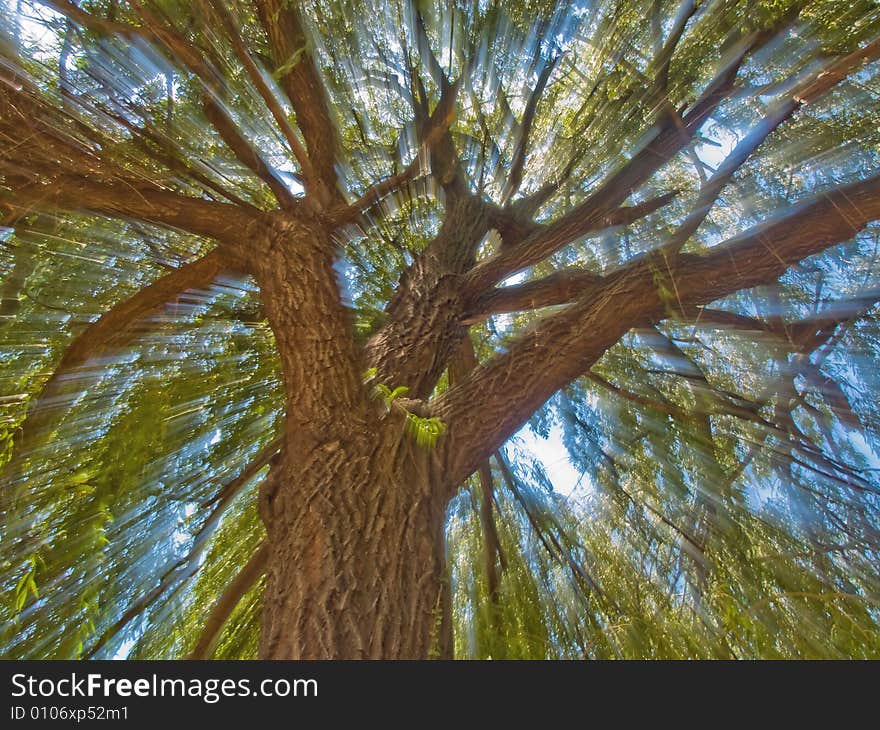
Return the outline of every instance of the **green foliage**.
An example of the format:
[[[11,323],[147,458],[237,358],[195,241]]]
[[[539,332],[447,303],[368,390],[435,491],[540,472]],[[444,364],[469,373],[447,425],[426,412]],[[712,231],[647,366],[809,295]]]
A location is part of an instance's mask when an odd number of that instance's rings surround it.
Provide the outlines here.
[[[381,401],[386,412],[390,412],[395,407],[401,408],[405,414],[404,423],[404,432],[415,441],[418,446],[427,449],[433,448],[446,429],[445,425],[439,418],[420,416],[395,403],[397,399],[403,397],[409,392],[409,388],[405,386],[399,386],[392,389],[382,383],[377,383],[372,386],[373,396]],[[367,383],[377,375],[376,369],[369,369],[364,375],[364,379]]]
[[[384,384],[379,383],[374,386],[374,395],[382,401],[387,411],[390,410],[394,402],[397,398],[405,395],[410,389],[405,386],[399,386],[392,390]]]
[[[847,242],[794,268],[773,285],[740,293],[709,305],[765,324],[752,330],[675,321],[681,310],[667,267],[656,265],[652,280],[671,320],[627,334],[591,370],[532,414],[529,424],[538,437],[560,438],[581,487],[561,494],[523,441],[514,438],[491,463],[499,553],[489,558],[501,578],[498,596],[490,595],[479,485],[473,479],[449,506],[447,529],[457,658],[880,658],[880,460],[879,228],[874,224]],[[137,326],[137,338],[98,354],[67,375],[20,464],[8,464],[30,407],[76,337],[95,319],[181,264],[207,254],[209,243],[176,230],[95,216],[27,214],[0,234],[0,464],[3,468],[0,546],[0,653],[5,657],[181,657],[191,651],[213,603],[265,537],[256,502],[265,467],[215,516],[221,494],[276,435],[285,407],[278,354],[253,281],[225,273],[204,291],[188,291]],[[705,178],[790,86],[829,56],[863,48],[880,33],[877,5],[869,0],[698,2],[670,61],[668,85],[660,99],[652,92],[656,53],[682,5],[678,0],[440,4],[355,0],[305,1],[308,43],[274,69],[252,5],[226,2],[252,55],[273,86],[309,52],[317,63],[336,130],[340,177],[353,199],[418,156],[411,101],[416,94],[432,109],[440,94],[428,51],[451,79],[463,78],[450,135],[470,191],[500,206],[523,133],[522,118],[541,68],[557,63],[537,106],[516,203],[552,184],[536,216],[543,222],[567,213],[647,143],[663,114],[689,109],[744,36],[785,26],[765,49],[744,61],[734,89],[684,151],[632,194],[630,204],[676,189],[677,199],[653,215],[568,245],[522,275],[535,280],[572,266],[603,274],[655,249],[691,210]],[[20,20],[10,0],[0,0],[1,73],[25,73],[53,108],[72,112],[57,133],[78,139],[130,174],[183,194],[267,209],[276,205],[269,188],[242,164],[202,112],[204,85],[157,48],[67,24],[39,2],[24,2]],[[860,177],[880,164],[880,79],[874,62],[779,127],[739,171],[684,250],[700,253],[815,192]],[[339,275],[360,345],[381,327],[407,268],[443,227],[446,193],[426,168],[412,183],[374,205],[339,237]],[[148,3],[220,71],[223,108],[296,194],[295,164],[229,41],[205,16],[203,3],[164,0]],[[402,437],[431,450],[445,434],[446,423],[406,410],[407,386],[378,383],[375,368],[362,376],[382,409],[401,417]],[[241,599],[217,641],[215,659],[257,655],[262,581]],[[478,362],[484,362],[540,323],[544,310],[493,317],[469,328]],[[142,25],[134,5],[94,0],[80,5],[102,18]],[[795,324],[837,317],[813,348],[794,340]],[[0,208],[19,182],[12,173],[0,181]],[[421,49],[413,20],[416,6],[423,16],[427,44]]]
[[[412,413],[407,413],[405,424],[406,431],[415,441],[418,446],[429,449],[434,447],[438,439],[442,436],[446,429],[442,421],[435,417],[420,417]]]

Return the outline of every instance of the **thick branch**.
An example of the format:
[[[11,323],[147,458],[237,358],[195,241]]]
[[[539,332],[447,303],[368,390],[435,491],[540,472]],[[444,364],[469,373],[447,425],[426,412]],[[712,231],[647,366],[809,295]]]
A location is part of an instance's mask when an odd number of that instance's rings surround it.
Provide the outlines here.
[[[188,658],[194,660],[204,660],[210,658],[223,628],[231,615],[243,597],[248,592],[264,573],[269,554],[268,546],[263,541],[242,569],[225,589],[210,612],[197,643]]]
[[[516,147],[502,197],[502,204],[506,204],[519,189],[522,181],[524,167],[533,124],[537,111],[538,103],[557,64],[559,57],[558,55],[544,65],[536,84],[530,95],[524,111]]]
[[[203,102],[203,110],[207,119],[218,132],[223,140],[232,151],[237,159],[268,185],[275,197],[282,206],[290,209],[294,204],[294,198],[284,181],[274,172],[240,132],[232,119],[217,100],[213,99],[206,95]]]
[[[57,415],[57,410],[68,405],[63,393],[65,385],[78,369],[86,366],[89,361],[97,361],[109,350],[132,340],[146,317],[159,311],[179,294],[189,289],[207,287],[228,263],[220,250],[216,249],[199,259],[185,265],[164,276],[107,312],[89,326],[72,341],[52,375],[44,384],[39,393],[32,398],[26,418],[19,428],[10,468],[18,463],[20,456],[26,456],[33,437],[39,434]]]
[[[578,269],[564,269],[540,279],[517,285],[494,289],[479,301],[463,324],[472,324],[492,314],[530,310],[550,306],[570,303],[580,295],[588,287],[599,283],[603,277],[592,272]]]
[[[600,275],[581,269],[564,269],[540,279],[530,281],[517,285],[492,289],[477,300],[470,308],[470,312],[463,321],[464,324],[472,324],[491,314],[529,310],[544,307],[568,303],[574,300],[588,287],[601,279]],[[637,205],[621,207],[611,213],[600,222],[601,230],[620,225],[626,225],[645,216],[667,204],[678,194],[676,190]],[[492,221],[498,224],[497,218]]]
[[[33,183],[19,188],[3,201],[3,207],[10,209],[15,216],[35,211],[76,210],[151,222],[228,242],[237,242],[255,219],[248,211],[234,205],[189,197],[148,184],[117,180],[110,182],[98,182],[82,176],[63,174],[44,185]]]
[[[194,574],[200,566],[198,558],[207,547],[210,537],[219,525],[226,508],[245,485],[264,467],[268,465],[280,447],[282,439],[278,438],[260,451],[254,460],[239,477],[228,483],[220,492],[220,496],[210,514],[197,533],[189,551],[166,570],[152,589],[133,602],[120,618],[106,630],[100,636],[84,655],[86,659],[92,658],[132,620],[169,591],[175,589]]]
[[[476,469],[482,460],[509,438],[551,394],[585,372],[630,328],[667,316],[677,307],[708,303],[742,289],[774,281],[790,266],[811,255],[851,238],[871,221],[880,218],[880,175],[835,189],[791,207],[785,214],[719,245],[703,256],[680,256],[669,268],[661,258],[645,256],[602,279],[562,312],[542,320],[508,349],[478,368],[471,377],[450,390],[436,402],[433,412],[447,424],[448,431],[443,450],[451,485],[459,482]],[[669,280],[662,290],[657,283],[658,276]],[[674,301],[670,301],[664,291],[676,292]]]
[[[217,0],[212,0],[211,6],[219,17],[232,43],[237,55],[245,68],[249,77],[269,110],[290,147],[291,151],[299,164],[306,182],[307,192],[315,175],[306,151],[300,142],[283,109],[258,68],[238,30],[236,23],[225,3]]]
[[[450,483],[459,483],[508,438],[557,390],[587,370],[630,328],[662,312],[662,303],[654,290],[651,272],[647,266],[632,267],[607,277],[590,290],[590,299],[572,305],[556,315],[543,319],[511,346],[506,353],[497,355],[476,369],[469,379],[447,391],[434,405],[433,412],[448,426],[443,451]]]
[[[865,180],[838,187],[795,205],[776,218],[749,230],[713,248],[703,256],[682,256],[676,268],[676,288],[685,303],[694,304],[708,303],[740,290],[775,281],[790,266],[813,254],[851,238],[870,222],[880,218],[880,175],[876,174]]]
[[[610,228],[629,225],[666,206],[679,195],[679,190],[673,190],[631,206],[620,206],[599,217],[587,217],[581,220],[579,224],[575,222],[570,231],[575,238],[593,234],[597,234]],[[502,252],[515,248],[528,238],[536,239],[541,236],[549,238],[555,235],[553,231],[555,223],[541,224],[523,219],[515,209],[502,209],[494,208],[489,211],[492,223],[502,236]]]
[[[149,221],[228,241],[237,238],[252,219],[252,210],[179,194],[150,181],[146,172],[121,167],[103,151],[113,145],[92,129],[80,129],[78,120],[48,103],[39,90],[26,78],[7,83],[0,77],[0,173],[5,174],[7,192],[0,203],[7,217],[6,224],[34,210],[85,210],[107,215],[126,217]]]
[[[680,118],[676,112],[671,119],[665,119],[657,125],[654,138],[617,171],[611,175],[580,205],[554,222],[528,237],[518,245],[502,252],[476,267],[469,277],[468,290],[477,293],[527,267],[536,264],[587,231],[594,230],[607,215],[616,209],[638,188],[653,176],[655,172],[689,144],[694,134],[734,88],[734,83],[740,67],[749,53],[770,39],[770,32],[750,36],[740,41],[732,59],[726,63],[686,114]]]
[[[413,397],[424,398],[430,394],[466,330],[461,324],[468,303],[462,297],[461,278],[473,265],[476,250],[489,229],[485,203],[477,197],[453,195],[446,198],[447,213],[438,235],[415,260],[403,277],[395,295],[386,307],[388,321],[370,340],[366,347],[367,365],[378,368],[379,382],[407,385]]]
[[[298,126],[303,134],[318,190],[315,191],[316,201],[321,207],[343,202],[337,188],[338,180],[336,169],[336,130],[332,120],[324,86],[311,52],[297,4],[279,0],[255,0],[256,9],[267,38],[281,83],[294,109]]]

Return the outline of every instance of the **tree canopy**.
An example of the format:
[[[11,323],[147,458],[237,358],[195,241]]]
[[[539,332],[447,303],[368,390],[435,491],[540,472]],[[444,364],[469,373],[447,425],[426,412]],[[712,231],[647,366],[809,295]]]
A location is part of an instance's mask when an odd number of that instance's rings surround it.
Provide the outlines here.
[[[332,234],[333,264],[364,386],[376,410],[401,415],[401,436],[454,483],[445,515],[446,593],[435,620],[454,641],[433,655],[463,658],[880,658],[880,412],[877,377],[880,354],[880,7],[871,0],[597,0],[422,3],[418,0],[0,0],[0,466],[0,652],[5,657],[250,658],[258,653],[267,546],[260,491],[288,443],[292,407],[270,301],[261,290],[255,222],[275,213],[317,221]],[[541,455],[556,443],[581,477],[566,491],[553,484]],[[345,386],[326,385],[334,419],[346,417]],[[306,274],[295,295],[315,299]],[[297,377],[318,384],[325,375],[316,368]]]

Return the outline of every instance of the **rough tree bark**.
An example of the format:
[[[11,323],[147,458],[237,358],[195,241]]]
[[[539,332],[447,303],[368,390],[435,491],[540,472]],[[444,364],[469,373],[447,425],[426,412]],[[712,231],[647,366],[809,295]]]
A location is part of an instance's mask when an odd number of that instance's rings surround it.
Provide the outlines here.
[[[551,221],[539,224],[533,216],[556,188],[553,180],[525,199],[509,202],[521,180],[532,119],[553,67],[541,75],[528,104],[502,208],[472,192],[449,132],[461,79],[451,83],[433,53],[420,17],[416,45],[441,95],[432,113],[422,79],[414,78],[414,113],[422,153],[431,153],[431,173],[444,190],[445,212],[440,232],[402,275],[397,292],[386,307],[386,323],[360,349],[337,281],[335,233],[377,199],[407,182],[416,165],[377,184],[350,206],[336,170],[341,156],[330,107],[297,5],[279,0],[255,0],[254,5],[279,82],[295,114],[297,131],[261,75],[234,23],[218,4],[217,17],[298,163],[306,194],[296,198],[222,107],[223,77],[183,32],[138,4],[137,25],[100,18],[68,0],[46,1],[91,34],[150,43],[205,90],[204,115],[236,160],[275,195],[281,209],[269,212],[224,194],[235,205],[188,194],[170,174],[167,184],[140,177],[99,146],[60,133],[72,120],[46,100],[23,71],[0,87],[0,172],[11,191],[0,207],[6,226],[35,212],[76,211],[146,221],[216,240],[217,249],[154,283],[95,322],[77,338],[41,392],[21,431],[41,431],[42,412],[66,374],[128,336],[131,322],[160,307],[182,289],[203,285],[222,270],[244,271],[255,276],[281,359],[286,411],[283,436],[229,490],[220,492],[204,540],[216,524],[230,495],[273,458],[258,501],[268,536],[258,555],[222,597],[201,650],[206,652],[240,593],[252,585],[265,560],[266,574],[260,654],[264,658],[420,658],[449,654],[449,600],[443,535],[446,507],[460,484],[481,467],[487,485],[483,522],[492,533],[489,458],[554,393],[585,373],[630,329],[668,318],[681,318],[731,292],[775,281],[787,268],[857,234],[868,222],[880,219],[880,177],[876,171],[810,199],[700,255],[681,252],[731,177],[777,127],[860,66],[880,56],[880,40],[826,63],[809,80],[787,92],[709,180],[684,224],[659,248],[604,274],[574,268],[507,288],[498,284],[580,238],[652,214],[674,199],[675,191],[627,205],[660,168],[688,147],[700,127],[736,89],[737,76],[747,57],[767,44],[786,26],[733,37],[713,79],[679,111],[664,101],[646,133],[646,144],[592,189],[578,206]],[[493,313],[531,309],[561,305],[493,357],[462,374],[438,398],[431,395],[473,322]],[[423,448],[405,432],[410,414],[440,418],[447,431],[434,448]],[[658,51],[656,95],[662,100],[673,54],[690,15],[684,14]],[[408,387],[409,400],[391,405],[373,398],[363,378],[368,367],[387,388]],[[90,649],[95,652],[166,586],[164,582],[140,600]],[[479,246],[493,229],[501,240],[496,254],[478,260]],[[13,465],[27,452],[18,438]],[[191,559],[172,568],[195,571]],[[737,314],[714,312],[728,323]]]
[[[263,658],[426,658],[437,638],[444,567],[443,530],[445,503],[436,487],[437,475],[430,453],[403,436],[405,414],[384,411],[380,403],[372,402],[361,380],[361,364],[338,288],[328,232],[319,225],[278,216],[258,238],[256,274],[281,357],[287,408],[283,454],[260,498],[261,514],[267,528],[269,554],[260,653]]]

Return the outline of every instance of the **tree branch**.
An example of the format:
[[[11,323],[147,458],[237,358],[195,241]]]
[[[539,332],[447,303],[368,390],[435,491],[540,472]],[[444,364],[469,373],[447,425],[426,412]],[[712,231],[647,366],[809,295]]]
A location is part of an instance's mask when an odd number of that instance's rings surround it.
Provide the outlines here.
[[[480,523],[484,541],[484,560],[487,577],[487,590],[489,602],[490,621],[495,635],[500,635],[503,628],[499,611],[500,595],[500,573],[498,567],[499,558],[503,564],[504,560],[494,516],[494,481],[489,460],[487,459],[480,465],[478,472],[481,494],[479,512]]]
[[[568,303],[577,298],[583,290],[601,279],[600,275],[581,269],[564,269],[542,278],[517,285],[492,289],[477,300],[470,308],[470,312],[461,323],[472,324],[492,314],[527,310]],[[679,191],[673,191],[637,205],[618,208],[602,220],[600,230],[631,223],[666,205],[677,195]],[[496,225],[502,224],[495,217],[493,221]]]
[[[291,210],[296,204],[293,196],[286,184],[268,165],[258,153],[243,136],[228,113],[224,110],[219,101],[206,94],[203,99],[203,110],[207,119],[218,132],[223,140],[232,151],[238,160],[266,183],[281,206]]]
[[[480,497],[479,517],[484,540],[484,566],[486,571],[489,605],[490,623],[496,636],[500,636],[502,629],[499,607],[500,597],[500,580],[499,561],[502,571],[507,564],[501,547],[494,516],[494,490],[495,486],[490,461],[487,459],[480,464],[478,471],[481,492]],[[451,361],[448,372],[450,385],[456,384],[468,375],[476,366],[476,356],[471,338],[467,335],[462,342],[455,356]]]
[[[42,2],[79,25],[95,33],[102,35],[112,35],[116,34],[129,38],[134,38],[140,35],[142,29],[123,23],[119,23],[98,17],[82,9],[77,5],[69,0],[42,0]]]
[[[169,25],[163,25],[157,17],[135,0],[130,0],[147,26],[150,35],[166,48],[172,57],[178,59],[201,80],[206,89],[203,95],[203,110],[207,118],[240,161],[269,186],[281,206],[287,208],[293,207],[294,199],[286,184],[268,165],[262,157],[243,136],[221,102],[218,92],[226,86],[221,75],[205,61],[201,53]]]
[[[27,415],[19,428],[12,456],[8,467],[14,478],[21,458],[26,456],[34,439],[56,418],[58,409],[65,409],[68,404],[63,395],[64,386],[77,370],[85,366],[90,361],[97,360],[111,349],[130,341],[138,332],[137,328],[146,317],[162,309],[167,302],[188,289],[207,287],[228,263],[221,250],[215,249],[198,260],[184,265],[159,279],[105,313],[76,337],[68,347],[53,373],[30,402]]]
[[[226,485],[222,490],[214,508],[195,536],[193,543],[189,551],[166,570],[153,588],[131,604],[121,617],[106,630],[101,635],[83,656],[87,659],[92,658],[135,617],[155,602],[168,590],[179,586],[196,572],[200,566],[198,559],[207,546],[210,537],[219,525],[226,508],[246,484],[264,467],[269,464],[280,447],[282,439],[278,438],[260,451],[254,460],[241,475]]]
[[[672,59],[689,21],[697,11],[697,4],[692,0],[682,0],[677,11],[676,16],[668,37],[653,60],[653,64],[656,69],[654,82],[657,90],[662,94],[666,93],[668,86],[669,72]]]
[[[650,398],[638,393],[628,390],[609,381],[597,373],[591,370],[586,373],[585,377],[594,383],[628,401],[684,420],[693,416],[695,412],[684,410],[670,403]]]
[[[769,41],[773,34],[769,31],[764,33],[755,33],[739,41],[731,58],[719,71],[687,113],[680,118],[677,113],[657,124],[654,138],[618,170],[607,178],[585,201],[556,221],[547,225],[511,249],[507,249],[477,266],[471,273],[467,286],[471,294],[478,294],[494,284],[523,269],[538,263],[587,231],[596,230],[604,218],[623,203],[629,195],[653,176],[656,171],[689,144],[694,134],[734,88],[734,83],[740,67],[749,54]]]
[[[631,224],[666,206],[679,195],[680,191],[674,190],[630,206],[620,206],[597,218],[584,218],[579,223],[574,223],[569,232],[573,240],[586,235],[599,233],[607,229]],[[490,214],[492,223],[502,236],[502,253],[518,246],[527,238],[545,237],[549,239],[558,234],[553,230],[555,223],[541,224],[528,220],[523,220],[515,207],[504,209],[491,209]]]
[[[226,243],[238,243],[242,235],[256,219],[252,213],[235,205],[189,197],[147,183],[124,180],[101,182],[81,176],[63,173],[44,184],[32,183],[19,187],[3,200],[3,206],[17,216],[34,211],[71,210],[86,211],[104,215],[141,220],[166,226],[213,238]]]
[[[774,103],[768,112],[735,147],[700,190],[697,201],[684,221],[661,249],[668,255],[678,253],[688,240],[697,230],[713,206],[721,192],[736,172],[754,153],[774,130],[787,121],[806,104],[816,100],[865,63],[880,57],[880,37],[864,48],[828,62],[822,68]]]
[[[672,314],[675,320],[699,326],[704,326],[733,329],[748,332],[766,332],[778,337],[784,337],[783,328],[780,322],[765,320],[724,310],[690,305],[686,305],[682,307],[676,307]]]
[[[239,160],[269,186],[279,203],[284,207],[292,207],[293,197],[283,180],[272,171],[259,154],[242,135],[218,99],[217,94],[224,86],[223,78],[204,58],[202,53],[171,27],[166,25],[140,3],[131,1],[144,23],[141,27],[106,21],[86,12],[68,0],[46,0],[51,6],[71,19],[99,35],[119,34],[129,38],[136,38],[155,43],[166,50],[172,59],[180,63],[203,83],[206,89],[203,102],[203,109],[207,118]]]
[[[455,117],[454,106],[459,84],[455,84],[447,87],[444,95],[427,121],[421,126],[419,134],[421,148],[416,156],[404,170],[377,183],[369,188],[353,203],[330,213],[335,226],[350,222],[386,196],[402,187],[415,178],[422,169],[424,155],[430,154],[434,147],[446,134]]]
[[[225,589],[215,604],[211,611],[195,646],[187,658],[193,660],[204,660],[210,658],[225,624],[243,597],[253,586],[263,574],[268,560],[269,552],[267,544],[263,541],[242,569]]]
[[[432,413],[446,423],[448,431],[442,448],[449,484],[458,484],[522,425],[534,411],[556,391],[585,372],[629,329],[670,315],[679,306],[705,304],[739,290],[775,281],[788,267],[809,256],[853,237],[868,223],[880,217],[880,175],[831,190],[791,207],[786,213],[713,248],[706,256],[682,255],[671,265],[648,254],[608,275],[584,292],[579,300],[556,315],[545,318],[502,353],[477,368],[469,378],[449,390],[435,402]],[[669,280],[667,291],[677,292],[673,301],[657,283],[658,276]]]
[[[254,0],[259,19],[266,35],[280,81],[294,109],[298,126],[303,134],[316,185],[315,200],[321,208],[344,203],[338,190],[336,134],[325,89],[312,55],[297,4],[283,0]]]
[[[530,310],[544,307],[570,303],[580,295],[587,288],[600,282],[602,278],[599,274],[579,269],[563,269],[540,279],[517,285],[494,289],[488,294],[482,297],[462,324],[473,324],[493,314]]]
[[[307,193],[314,182],[315,174],[307,153],[289,122],[285,113],[253,59],[225,3],[219,0],[211,0],[211,6],[219,17],[222,24],[232,43],[234,49],[254,85],[276,122],[299,165],[306,183]]]
[[[785,213],[712,248],[704,255],[685,255],[676,266],[675,284],[683,302],[691,304],[705,304],[737,291],[774,281],[790,266],[833,245],[850,239],[869,223],[880,218],[880,173],[866,179],[834,188],[790,207]]]
[[[78,121],[46,101],[28,78],[21,76],[12,81],[0,76],[0,172],[5,173],[8,191],[0,202],[0,207],[14,220],[34,210],[58,209],[81,210],[154,222],[230,242],[238,237],[254,218],[252,209],[189,197],[164,188],[149,180],[147,172],[120,166],[104,152],[108,143],[96,130],[82,130]],[[82,131],[98,134],[97,142],[84,141]]]
[[[539,75],[537,82],[528,99],[520,126],[520,131],[507,180],[502,195],[501,202],[504,206],[519,189],[522,181],[524,166],[533,124],[537,111],[538,104],[550,78],[561,56],[557,55],[551,60],[546,62]]]

